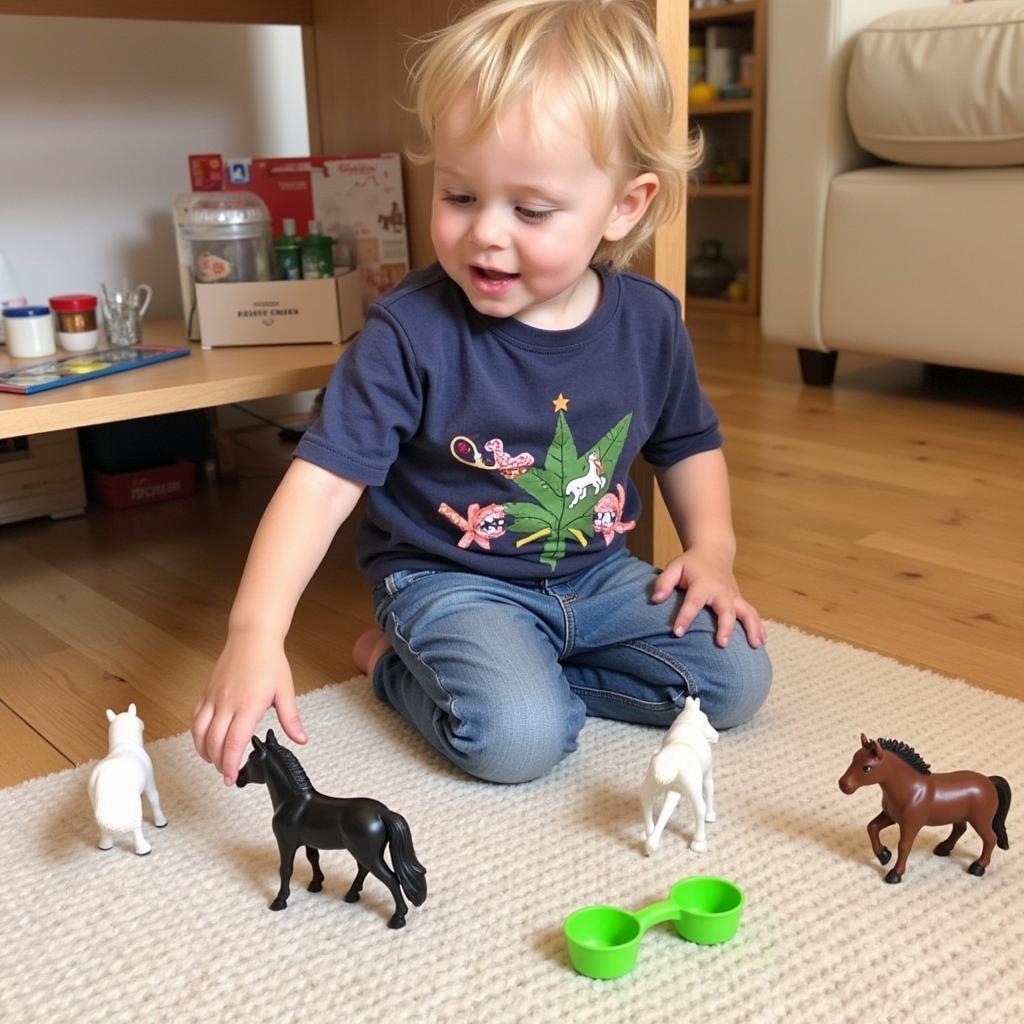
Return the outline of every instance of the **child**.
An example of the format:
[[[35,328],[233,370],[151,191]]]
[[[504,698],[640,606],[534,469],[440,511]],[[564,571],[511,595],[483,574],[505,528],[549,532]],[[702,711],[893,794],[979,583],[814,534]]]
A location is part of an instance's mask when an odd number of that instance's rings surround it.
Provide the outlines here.
[[[666,726],[693,695],[718,729],[747,721],[765,699],[771,676],[762,622],[736,584],[728,481],[716,416],[700,390],[678,301],[659,286],[623,268],[684,198],[689,153],[670,134],[672,100],[665,70],[640,4],[629,0],[496,0],[432,37],[414,72],[416,107],[435,167],[431,235],[439,263],[410,275],[371,309],[363,332],[338,363],[318,423],[307,432],[257,531],[231,613],[227,642],[193,719],[194,744],[231,784],[256,720],[272,703],[290,739],[305,742],[283,644],[298,598],[365,487],[369,506],[356,546],[380,628],[361,637],[352,653],[378,693],[446,757],[470,774],[500,783],[536,779],[573,750],[587,714]],[[627,554],[626,541],[642,511],[627,470],[638,454],[651,462],[686,552],[659,571]]]

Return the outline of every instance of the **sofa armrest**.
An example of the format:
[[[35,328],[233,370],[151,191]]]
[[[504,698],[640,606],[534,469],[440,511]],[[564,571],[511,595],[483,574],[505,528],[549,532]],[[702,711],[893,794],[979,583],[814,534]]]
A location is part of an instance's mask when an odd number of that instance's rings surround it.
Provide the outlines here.
[[[765,339],[825,351],[821,328],[822,259],[828,194],[832,179],[839,174],[877,161],[857,145],[849,125],[846,107],[846,78],[856,36],[869,23],[894,10],[937,5],[937,0],[779,0],[768,5],[767,38],[767,120],[766,124],[761,323]]]

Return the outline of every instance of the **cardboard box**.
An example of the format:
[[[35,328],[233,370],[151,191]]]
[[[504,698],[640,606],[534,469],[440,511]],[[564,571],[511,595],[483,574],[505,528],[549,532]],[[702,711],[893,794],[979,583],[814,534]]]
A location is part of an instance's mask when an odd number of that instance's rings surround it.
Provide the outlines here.
[[[271,216],[273,236],[283,234],[283,219],[294,218],[300,235],[306,233],[308,220],[319,219],[323,233],[333,238],[335,267],[355,266],[361,272],[363,310],[409,273],[409,257],[401,161],[397,152],[354,156],[319,156],[265,159],[244,157],[224,158],[217,154],[189,155],[191,187],[197,192],[224,190],[243,190],[255,193],[266,203]]]
[[[360,277],[354,270],[332,279],[218,284],[199,284],[195,286],[203,348],[274,344],[329,343],[338,344],[356,334],[364,325]]]

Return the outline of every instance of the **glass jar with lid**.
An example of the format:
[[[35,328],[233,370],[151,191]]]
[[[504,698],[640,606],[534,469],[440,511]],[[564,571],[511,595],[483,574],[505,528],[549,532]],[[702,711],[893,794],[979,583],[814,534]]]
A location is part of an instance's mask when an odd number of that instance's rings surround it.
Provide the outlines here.
[[[198,283],[233,283],[249,281],[269,281],[273,278],[272,265],[271,222],[267,207],[256,194],[244,191],[213,192],[192,204],[186,216],[184,235],[189,244],[194,280]]]

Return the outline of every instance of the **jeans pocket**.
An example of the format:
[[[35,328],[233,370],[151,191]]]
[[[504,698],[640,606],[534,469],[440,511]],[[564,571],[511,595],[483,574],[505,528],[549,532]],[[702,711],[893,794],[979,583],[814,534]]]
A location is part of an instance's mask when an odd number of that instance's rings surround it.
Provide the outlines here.
[[[383,622],[392,601],[416,582],[438,574],[441,570],[425,569],[427,570],[399,570],[385,577],[373,590],[372,597],[375,618],[379,626],[383,629]]]

